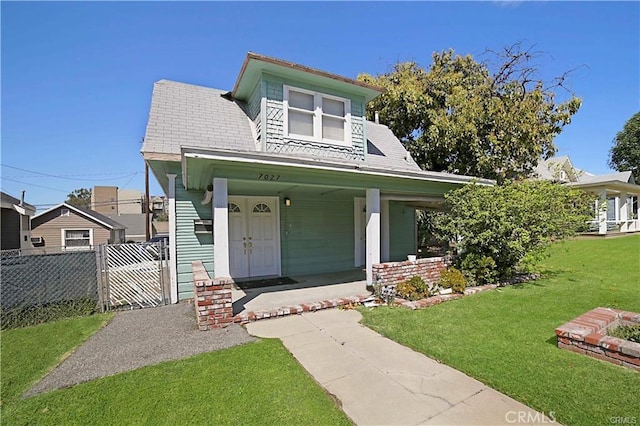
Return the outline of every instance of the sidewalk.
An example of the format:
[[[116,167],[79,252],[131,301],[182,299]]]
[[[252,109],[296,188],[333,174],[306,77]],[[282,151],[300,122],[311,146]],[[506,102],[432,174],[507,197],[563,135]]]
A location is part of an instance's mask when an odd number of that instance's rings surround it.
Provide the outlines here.
[[[520,403],[455,370],[384,337],[358,323],[362,316],[356,311],[329,310],[255,322],[247,325],[248,331],[253,335],[266,338],[280,338],[287,348],[316,381],[339,400],[345,413],[358,425],[414,425],[421,424],[444,425],[488,425],[522,423],[519,418],[531,422],[550,423],[549,419]]]

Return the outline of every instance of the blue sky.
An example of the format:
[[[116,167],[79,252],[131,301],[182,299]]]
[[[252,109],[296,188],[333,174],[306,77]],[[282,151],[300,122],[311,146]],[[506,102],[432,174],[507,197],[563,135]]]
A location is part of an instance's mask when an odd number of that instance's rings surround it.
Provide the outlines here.
[[[548,79],[576,67],[568,85],[583,101],[583,107],[556,140],[560,155],[568,154],[576,166],[597,174],[608,172],[607,160],[613,137],[639,109],[640,2],[409,2],[251,3],[91,2],[52,3],[1,2],[1,136],[2,190],[18,197],[24,188],[27,202],[44,207],[64,201],[67,193],[77,188],[107,185],[144,190],[143,162],[139,153],[148,115],[152,85],[161,78],[231,90],[247,51],[269,55],[350,77],[366,71],[371,74],[385,73],[397,61],[414,60],[427,68],[432,52],[452,48],[459,54],[470,54],[479,59],[486,48],[497,49],[521,41],[546,53],[535,61]],[[152,175],[151,193],[162,193]]]

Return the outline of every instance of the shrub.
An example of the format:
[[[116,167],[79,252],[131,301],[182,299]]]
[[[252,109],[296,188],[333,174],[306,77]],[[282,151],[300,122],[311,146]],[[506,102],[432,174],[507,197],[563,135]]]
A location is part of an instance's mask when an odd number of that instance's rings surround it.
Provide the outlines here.
[[[610,330],[608,334],[611,336],[626,340],[632,341],[633,342],[640,343],[640,325],[630,325],[628,326],[619,326],[612,330]]]
[[[400,297],[412,301],[421,299],[433,295],[435,290],[435,286],[428,286],[420,276],[414,276],[409,280],[399,283],[396,287],[396,294]]]
[[[463,293],[466,287],[466,279],[460,270],[452,267],[442,272],[439,282],[440,286],[444,288],[451,288],[454,292],[459,293]]]
[[[554,241],[564,239],[585,228],[587,220],[592,219],[591,204],[592,199],[580,190],[547,181],[522,181],[493,186],[469,184],[445,195],[445,204],[448,214],[434,216],[434,228],[438,236],[452,242],[457,254],[457,263],[464,272],[469,272],[481,285],[496,278],[508,278],[516,273],[523,260],[540,260],[546,247]]]

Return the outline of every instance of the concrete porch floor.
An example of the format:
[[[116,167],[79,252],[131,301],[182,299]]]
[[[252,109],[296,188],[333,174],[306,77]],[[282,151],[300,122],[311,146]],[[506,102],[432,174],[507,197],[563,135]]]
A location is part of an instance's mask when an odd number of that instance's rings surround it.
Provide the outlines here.
[[[236,315],[251,311],[258,311],[271,310],[283,307],[305,304],[328,300],[371,294],[366,285],[365,273],[361,270],[350,270],[348,271],[299,276],[290,276],[298,283],[243,290],[233,284],[232,289],[233,313]]]

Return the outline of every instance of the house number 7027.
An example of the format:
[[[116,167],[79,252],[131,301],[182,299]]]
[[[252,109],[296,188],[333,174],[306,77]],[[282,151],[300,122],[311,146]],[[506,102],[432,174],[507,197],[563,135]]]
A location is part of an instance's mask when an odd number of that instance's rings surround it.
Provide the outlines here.
[[[258,175],[258,179],[261,180],[273,181],[277,181],[280,179],[280,175],[266,174],[261,173],[259,174]]]

